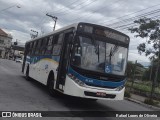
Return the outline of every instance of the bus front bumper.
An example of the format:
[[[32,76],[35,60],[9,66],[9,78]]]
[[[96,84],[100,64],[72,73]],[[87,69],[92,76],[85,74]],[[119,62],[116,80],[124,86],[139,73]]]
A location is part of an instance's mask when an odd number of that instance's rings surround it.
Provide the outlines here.
[[[87,87],[83,87],[74,82],[70,77],[66,76],[66,80],[64,90],[64,94],[72,96],[80,97],[85,98],[97,99],[110,100],[123,100],[124,96],[125,87],[119,91],[117,91],[114,89],[109,89],[97,87],[93,87],[89,86]]]

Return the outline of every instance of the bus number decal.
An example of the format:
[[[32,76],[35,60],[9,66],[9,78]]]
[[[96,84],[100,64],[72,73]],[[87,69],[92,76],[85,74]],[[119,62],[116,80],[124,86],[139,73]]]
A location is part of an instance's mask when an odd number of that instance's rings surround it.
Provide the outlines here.
[[[89,79],[84,80],[87,82],[93,83],[93,80]]]

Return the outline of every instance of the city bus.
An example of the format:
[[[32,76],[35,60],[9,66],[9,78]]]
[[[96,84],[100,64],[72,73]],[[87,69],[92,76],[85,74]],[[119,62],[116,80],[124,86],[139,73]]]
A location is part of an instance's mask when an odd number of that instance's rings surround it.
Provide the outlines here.
[[[24,57],[22,67],[22,71],[25,75],[27,79],[33,78],[35,80],[47,86],[50,93],[54,96],[58,92],[66,95],[96,100],[98,99],[111,100],[123,100],[124,96],[126,77],[126,68],[128,56],[128,51],[130,38],[126,35],[120,32],[110,28],[99,25],[88,23],[81,22],[74,24],[68,26],[52,32],[48,34],[38,37],[26,42],[25,47]]]

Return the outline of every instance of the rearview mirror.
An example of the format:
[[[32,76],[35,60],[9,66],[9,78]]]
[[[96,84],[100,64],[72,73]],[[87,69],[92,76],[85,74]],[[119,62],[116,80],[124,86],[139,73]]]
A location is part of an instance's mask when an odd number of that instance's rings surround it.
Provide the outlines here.
[[[74,56],[74,58],[72,60],[73,64],[79,66],[81,63],[81,57],[79,56]]]

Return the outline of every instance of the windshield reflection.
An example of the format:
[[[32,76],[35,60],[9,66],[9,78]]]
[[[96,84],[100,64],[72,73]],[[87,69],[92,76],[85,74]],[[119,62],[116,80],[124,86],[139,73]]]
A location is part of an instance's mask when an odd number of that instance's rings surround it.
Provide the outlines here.
[[[89,70],[94,71],[111,74],[122,75],[126,74],[125,73],[126,64],[127,54],[127,48],[123,47],[113,44],[104,42],[97,39],[98,40],[93,40],[90,38],[82,36],[78,36],[78,38],[75,42],[74,44],[74,48],[72,58],[72,64],[78,67]]]

